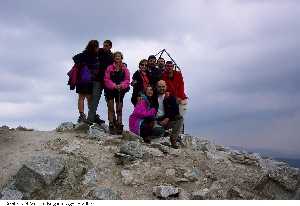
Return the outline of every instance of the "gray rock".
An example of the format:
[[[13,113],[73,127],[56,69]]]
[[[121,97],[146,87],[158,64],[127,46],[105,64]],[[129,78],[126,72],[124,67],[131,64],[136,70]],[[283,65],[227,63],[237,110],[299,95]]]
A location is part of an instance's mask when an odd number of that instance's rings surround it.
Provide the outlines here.
[[[24,197],[23,196],[22,192],[18,191],[19,190],[8,189],[4,189],[1,193],[1,197],[0,197],[1,199],[0,200],[20,200]]]
[[[94,186],[96,185],[97,177],[96,169],[94,168],[93,168],[89,170],[88,171],[84,176],[82,184],[83,183],[85,185],[90,186]]]
[[[190,200],[191,196],[188,192],[182,189],[180,189],[180,192],[178,198],[180,200]]]
[[[153,188],[153,194],[158,197],[161,198],[166,198],[172,196],[178,195],[179,193],[179,188],[171,186],[156,186],[154,187]]]
[[[296,191],[297,187],[298,179],[299,174],[300,176],[299,170],[298,168],[294,168],[287,166],[289,165],[283,162],[279,162],[271,159],[261,159],[259,163],[265,174],[267,174],[269,178],[273,180],[281,185],[289,191]]]
[[[209,191],[209,189],[205,188],[205,189],[198,191],[193,192],[191,196],[191,199],[194,200],[203,200],[205,199],[207,194]]]
[[[152,142],[150,146],[154,148],[156,148],[160,150],[163,154],[169,154],[170,150],[170,147],[162,145],[162,144],[154,142]]]
[[[127,154],[121,153],[115,153],[115,155],[114,155],[117,161],[116,162],[117,165],[126,165],[131,163],[136,160],[137,160],[137,158],[133,156]]]
[[[154,148],[150,148],[146,146],[143,146],[142,149],[144,151],[145,155],[149,156],[150,157],[162,157],[165,155],[158,149]]]
[[[80,141],[76,140],[75,140],[69,145],[67,145],[62,148],[62,152],[68,154],[73,154],[79,151],[80,147],[81,147],[80,145]]]
[[[7,132],[10,128],[8,126],[4,125],[0,127],[0,129],[5,130],[7,130]]]
[[[89,124],[88,124],[84,122],[80,122],[80,123],[75,124],[74,130],[77,131],[87,132],[89,129]]]
[[[139,136],[129,131],[125,131],[122,133],[122,137],[124,140],[133,141],[138,141],[143,142],[143,139]]]
[[[128,170],[122,170],[121,172],[122,180],[125,185],[130,185],[132,184],[134,179],[130,171]]]
[[[185,173],[184,172],[184,177],[191,181],[196,181],[198,180],[200,176],[200,172],[197,168],[193,168],[193,169]]]
[[[31,129],[21,126],[19,126],[15,129],[18,131],[33,131],[33,129],[29,128]]]
[[[294,197],[292,198],[295,200],[300,200],[300,189],[299,187],[295,193]]]
[[[106,133],[109,133],[109,126],[106,124],[104,123],[98,126]]]
[[[75,125],[71,122],[64,122],[60,124],[56,129],[57,132],[59,132],[72,131],[74,129]]]
[[[120,149],[120,153],[122,153],[132,156],[136,158],[143,158],[145,152],[143,150],[141,143],[134,141],[129,141],[121,145]]]
[[[167,177],[168,176],[174,176],[175,178],[176,170],[174,169],[167,169],[165,173]]]
[[[121,197],[110,188],[102,187],[96,187],[98,188],[94,189],[93,193],[93,197],[97,200],[121,200]]]
[[[54,156],[42,155],[33,157],[31,161],[25,163],[22,167],[18,172],[16,176],[16,188],[21,191],[31,193],[42,188],[43,187],[50,184],[63,172],[64,168],[64,163],[63,159],[59,156]]]
[[[94,124],[90,126],[89,129],[88,134],[88,138],[93,139],[101,140],[105,140],[107,137],[107,135],[104,130],[97,125],[95,124]]]

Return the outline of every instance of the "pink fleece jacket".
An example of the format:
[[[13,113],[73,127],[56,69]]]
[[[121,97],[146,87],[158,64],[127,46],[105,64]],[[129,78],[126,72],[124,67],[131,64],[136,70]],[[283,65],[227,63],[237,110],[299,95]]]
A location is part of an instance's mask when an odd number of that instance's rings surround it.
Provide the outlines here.
[[[156,113],[157,112],[155,108],[149,108],[149,103],[147,100],[143,99],[144,100],[140,100],[136,105],[132,114],[130,115],[129,120],[129,127],[130,131],[138,135],[140,135],[140,126],[143,120],[147,117],[155,117]]]
[[[112,81],[110,77],[110,73],[115,71],[116,69],[115,63],[107,67],[104,78],[105,87],[110,90],[114,90],[116,88],[116,84]],[[129,70],[124,66],[126,65],[122,65],[122,68],[120,69],[124,70],[125,74],[124,82],[123,80],[120,84],[120,85],[123,90],[128,88],[130,84],[130,75]]]

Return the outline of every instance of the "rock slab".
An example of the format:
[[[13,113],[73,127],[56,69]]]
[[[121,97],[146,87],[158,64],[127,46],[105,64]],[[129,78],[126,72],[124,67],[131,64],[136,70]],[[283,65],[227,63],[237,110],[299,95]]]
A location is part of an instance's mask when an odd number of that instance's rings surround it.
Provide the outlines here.
[[[42,155],[33,157],[31,161],[25,163],[22,167],[18,172],[16,176],[16,188],[23,192],[31,193],[47,185],[50,185],[64,170],[64,163],[63,159],[59,156],[54,156]]]
[[[167,198],[171,196],[174,196],[179,194],[179,188],[171,186],[156,186],[154,187],[153,188],[153,194],[158,197],[161,198]]]

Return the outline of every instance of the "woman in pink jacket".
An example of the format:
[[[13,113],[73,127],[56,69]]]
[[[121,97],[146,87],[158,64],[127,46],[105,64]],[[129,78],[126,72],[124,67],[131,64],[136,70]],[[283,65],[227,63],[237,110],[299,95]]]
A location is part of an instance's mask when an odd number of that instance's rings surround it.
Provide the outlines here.
[[[122,116],[123,100],[125,93],[129,91],[130,87],[129,88],[130,82],[130,75],[129,71],[123,63],[123,54],[120,52],[116,52],[113,54],[114,62],[112,65],[108,66],[105,75],[104,79],[105,89],[105,95],[107,103],[108,108],[108,112],[109,128],[111,134],[122,134],[123,130]],[[115,102],[116,104],[116,113],[115,110]]]
[[[156,137],[162,136],[164,132],[164,129],[160,128],[154,128],[155,122],[155,114],[156,116],[158,106],[157,103],[153,97],[153,90],[151,86],[146,87],[145,95],[141,93],[140,92],[138,99],[139,99],[136,105],[132,114],[130,115],[129,120],[129,127],[130,131],[142,137],[146,143],[150,143],[151,142],[151,138]]]

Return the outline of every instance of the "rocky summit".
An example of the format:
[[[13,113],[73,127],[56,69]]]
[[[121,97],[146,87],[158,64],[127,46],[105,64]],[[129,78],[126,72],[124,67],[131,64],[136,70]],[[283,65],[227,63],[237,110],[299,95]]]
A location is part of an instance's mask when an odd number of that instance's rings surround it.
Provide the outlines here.
[[[0,199],[4,200],[21,199],[87,199],[100,200],[143,199],[197,200],[236,199],[300,199],[300,172],[298,168],[290,167],[287,163],[263,158],[258,154],[235,150],[219,145],[214,144],[206,138],[192,136],[187,134],[181,135],[182,143],[179,149],[171,149],[168,137],[153,140],[150,144],[144,143],[142,139],[128,131],[124,131],[122,135],[108,135],[107,125],[96,126],[77,125],[68,122],[60,124],[55,131],[47,132],[42,132],[25,129],[10,129],[6,127],[1,127],[0,136],[2,144],[7,146],[1,146],[1,164],[4,172],[1,176],[1,188]]]

